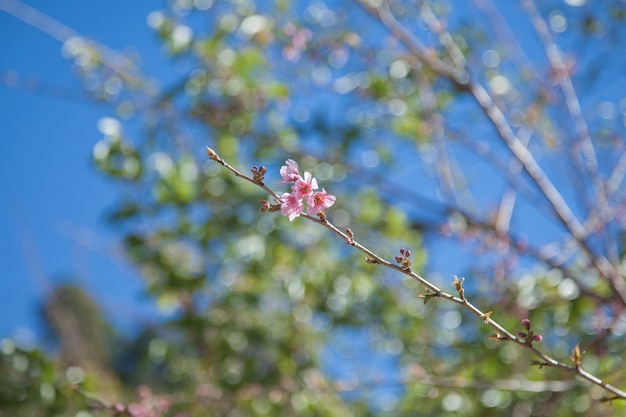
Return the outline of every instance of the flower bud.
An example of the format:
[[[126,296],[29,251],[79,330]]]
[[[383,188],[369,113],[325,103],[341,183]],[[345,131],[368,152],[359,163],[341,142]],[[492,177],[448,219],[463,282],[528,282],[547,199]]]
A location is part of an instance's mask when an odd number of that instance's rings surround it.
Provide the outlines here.
[[[266,200],[260,200],[259,202],[261,206],[261,211],[263,212],[267,212],[270,208],[271,207],[270,203]]]

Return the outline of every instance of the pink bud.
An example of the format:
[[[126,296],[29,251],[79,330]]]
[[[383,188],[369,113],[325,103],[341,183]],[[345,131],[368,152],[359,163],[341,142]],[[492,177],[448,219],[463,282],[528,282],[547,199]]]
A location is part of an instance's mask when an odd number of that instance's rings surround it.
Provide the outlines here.
[[[270,208],[270,203],[266,200],[260,200],[259,202],[261,206],[261,211],[264,212],[268,211]]]

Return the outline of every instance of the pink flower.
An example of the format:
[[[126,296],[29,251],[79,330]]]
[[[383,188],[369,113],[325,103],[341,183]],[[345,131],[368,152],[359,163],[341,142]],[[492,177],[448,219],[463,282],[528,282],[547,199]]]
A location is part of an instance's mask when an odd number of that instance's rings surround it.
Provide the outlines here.
[[[299,178],[292,187],[296,199],[300,200],[306,197],[306,198],[310,197],[314,190],[318,188],[317,180],[313,177],[311,173],[305,171],[304,178]]]
[[[286,162],[287,165],[282,166],[280,169],[280,174],[282,177],[284,179],[277,184],[286,184],[292,182],[296,182],[300,177],[298,169],[298,163],[291,159],[288,159]]]
[[[307,199],[308,205],[307,211],[309,215],[315,215],[321,212],[323,212],[334,204],[336,197],[327,193],[323,188],[321,192],[316,192],[311,196]]]
[[[295,193],[285,193],[280,197],[281,203],[281,215],[288,216],[290,221],[292,221],[301,214],[304,208],[301,197],[300,199],[296,198]]]
[[[327,193],[323,188],[321,192],[316,192],[318,185],[317,180],[308,172],[304,172],[304,176],[300,176],[298,164],[293,159],[288,159],[285,165],[281,167],[280,172],[282,179],[279,184],[294,183],[291,187],[291,193],[284,193],[279,198],[280,209],[282,215],[288,216],[291,221],[302,214],[306,206],[308,215],[319,215],[324,219],[324,212],[335,203],[336,197]],[[261,211],[274,211],[277,206],[269,204],[269,202],[261,200]]]

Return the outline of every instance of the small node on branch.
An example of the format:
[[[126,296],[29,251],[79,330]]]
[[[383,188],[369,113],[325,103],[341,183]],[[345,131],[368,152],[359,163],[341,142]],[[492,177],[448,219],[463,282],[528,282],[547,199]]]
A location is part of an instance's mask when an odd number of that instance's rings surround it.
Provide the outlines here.
[[[354,238],[354,234],[351,229],[347,228],[346,230],[347,238],[345,239],[347,244],[352,245],[356,244],[355,243]]]
[[[431,298],[435,298],[438,297],[438,294],[431,292],[430,288],[429,290],[428,288],[426,292],[427,293],[418,295],[419,298],[423,298],[424,300],[424,304],[426,304]]]
[[[264,176],[267,171],[267,169],[263,166],[259,166],[261,167],[254,166],[251,170],[251,171],[253,175],[253,180],[256,184],[263,185]]]
[[[489,335],[489,340],[493,340],[497,342],[495,343],[500,343],[500,342],[508,340],[508,337],[497,332],[490,336]]]
[[[367,257],[364,258],[367,263],[372,264],[378,264],[379,262],[375,259]]]
[[[410,265],[411,267],[412,262],[410,259],[411,253],[412,252],[408,249],[401,248],[399,252],[400,252],[400,255],[395,257],[395,261],[400,265],[401,269],[406,271],[410,270]]]
[[[531,363],[531,365],[538,366],[540,370],[541,369],[544,367],[549,367],[553,366],[549,363],[544,361],[539,361],[533,360]]]
[[[326,222],[327,220],[326,213],[323,211],[321,211],[317,213],[318,216],[322,222]]]
[[[582,357],[585,353],[583,350],[582,352],[578,343],[572,351],[572,356],[571,354],[570,358],[575,364],[576,368],[577,368],[581,367]]]
[[[485,324],[487,324],[489,322],[490,318],[493,313],[493,311],[491,311],[484,313],[482,316],[482,318]]]
[[[465,278],[463,278],[459,279],[455,274],[454,279],[454,280],[452,284],[456,289],[458,292],[461,299],[465,301],[466,300],[465,298],[463,284]]]

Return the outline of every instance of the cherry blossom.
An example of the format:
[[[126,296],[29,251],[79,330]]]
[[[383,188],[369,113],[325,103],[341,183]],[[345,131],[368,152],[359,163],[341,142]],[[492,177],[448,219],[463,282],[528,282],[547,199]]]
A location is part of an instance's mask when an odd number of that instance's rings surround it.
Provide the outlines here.
[[[307,212],[311,215],[317,215],[318,213],[323,212],[334,204],[336,197],[327,193],[323,188],[321,192],[315,192],[307,201],[308,205]]]
[[[284,216],[288,216],[290,221],[292,221],[302,213],[304,206],[302,199],[297,199],[294,193],[285,193],[280,197],[281,203],[281,212]]]
[[[305,171],[304,178],[299,178],[292,187],[292,190],[297,199],[307,198],[312,195],[313,191],[318,188],[317,180],[313,177],[311,173]]]
[[[295,182],[301,178],[299,174],[297,161],[296,163],[293,159],[288,159],[285,166],[280,167],[280,175],[284,179],[277,184],[286,184],[291,182]]]

